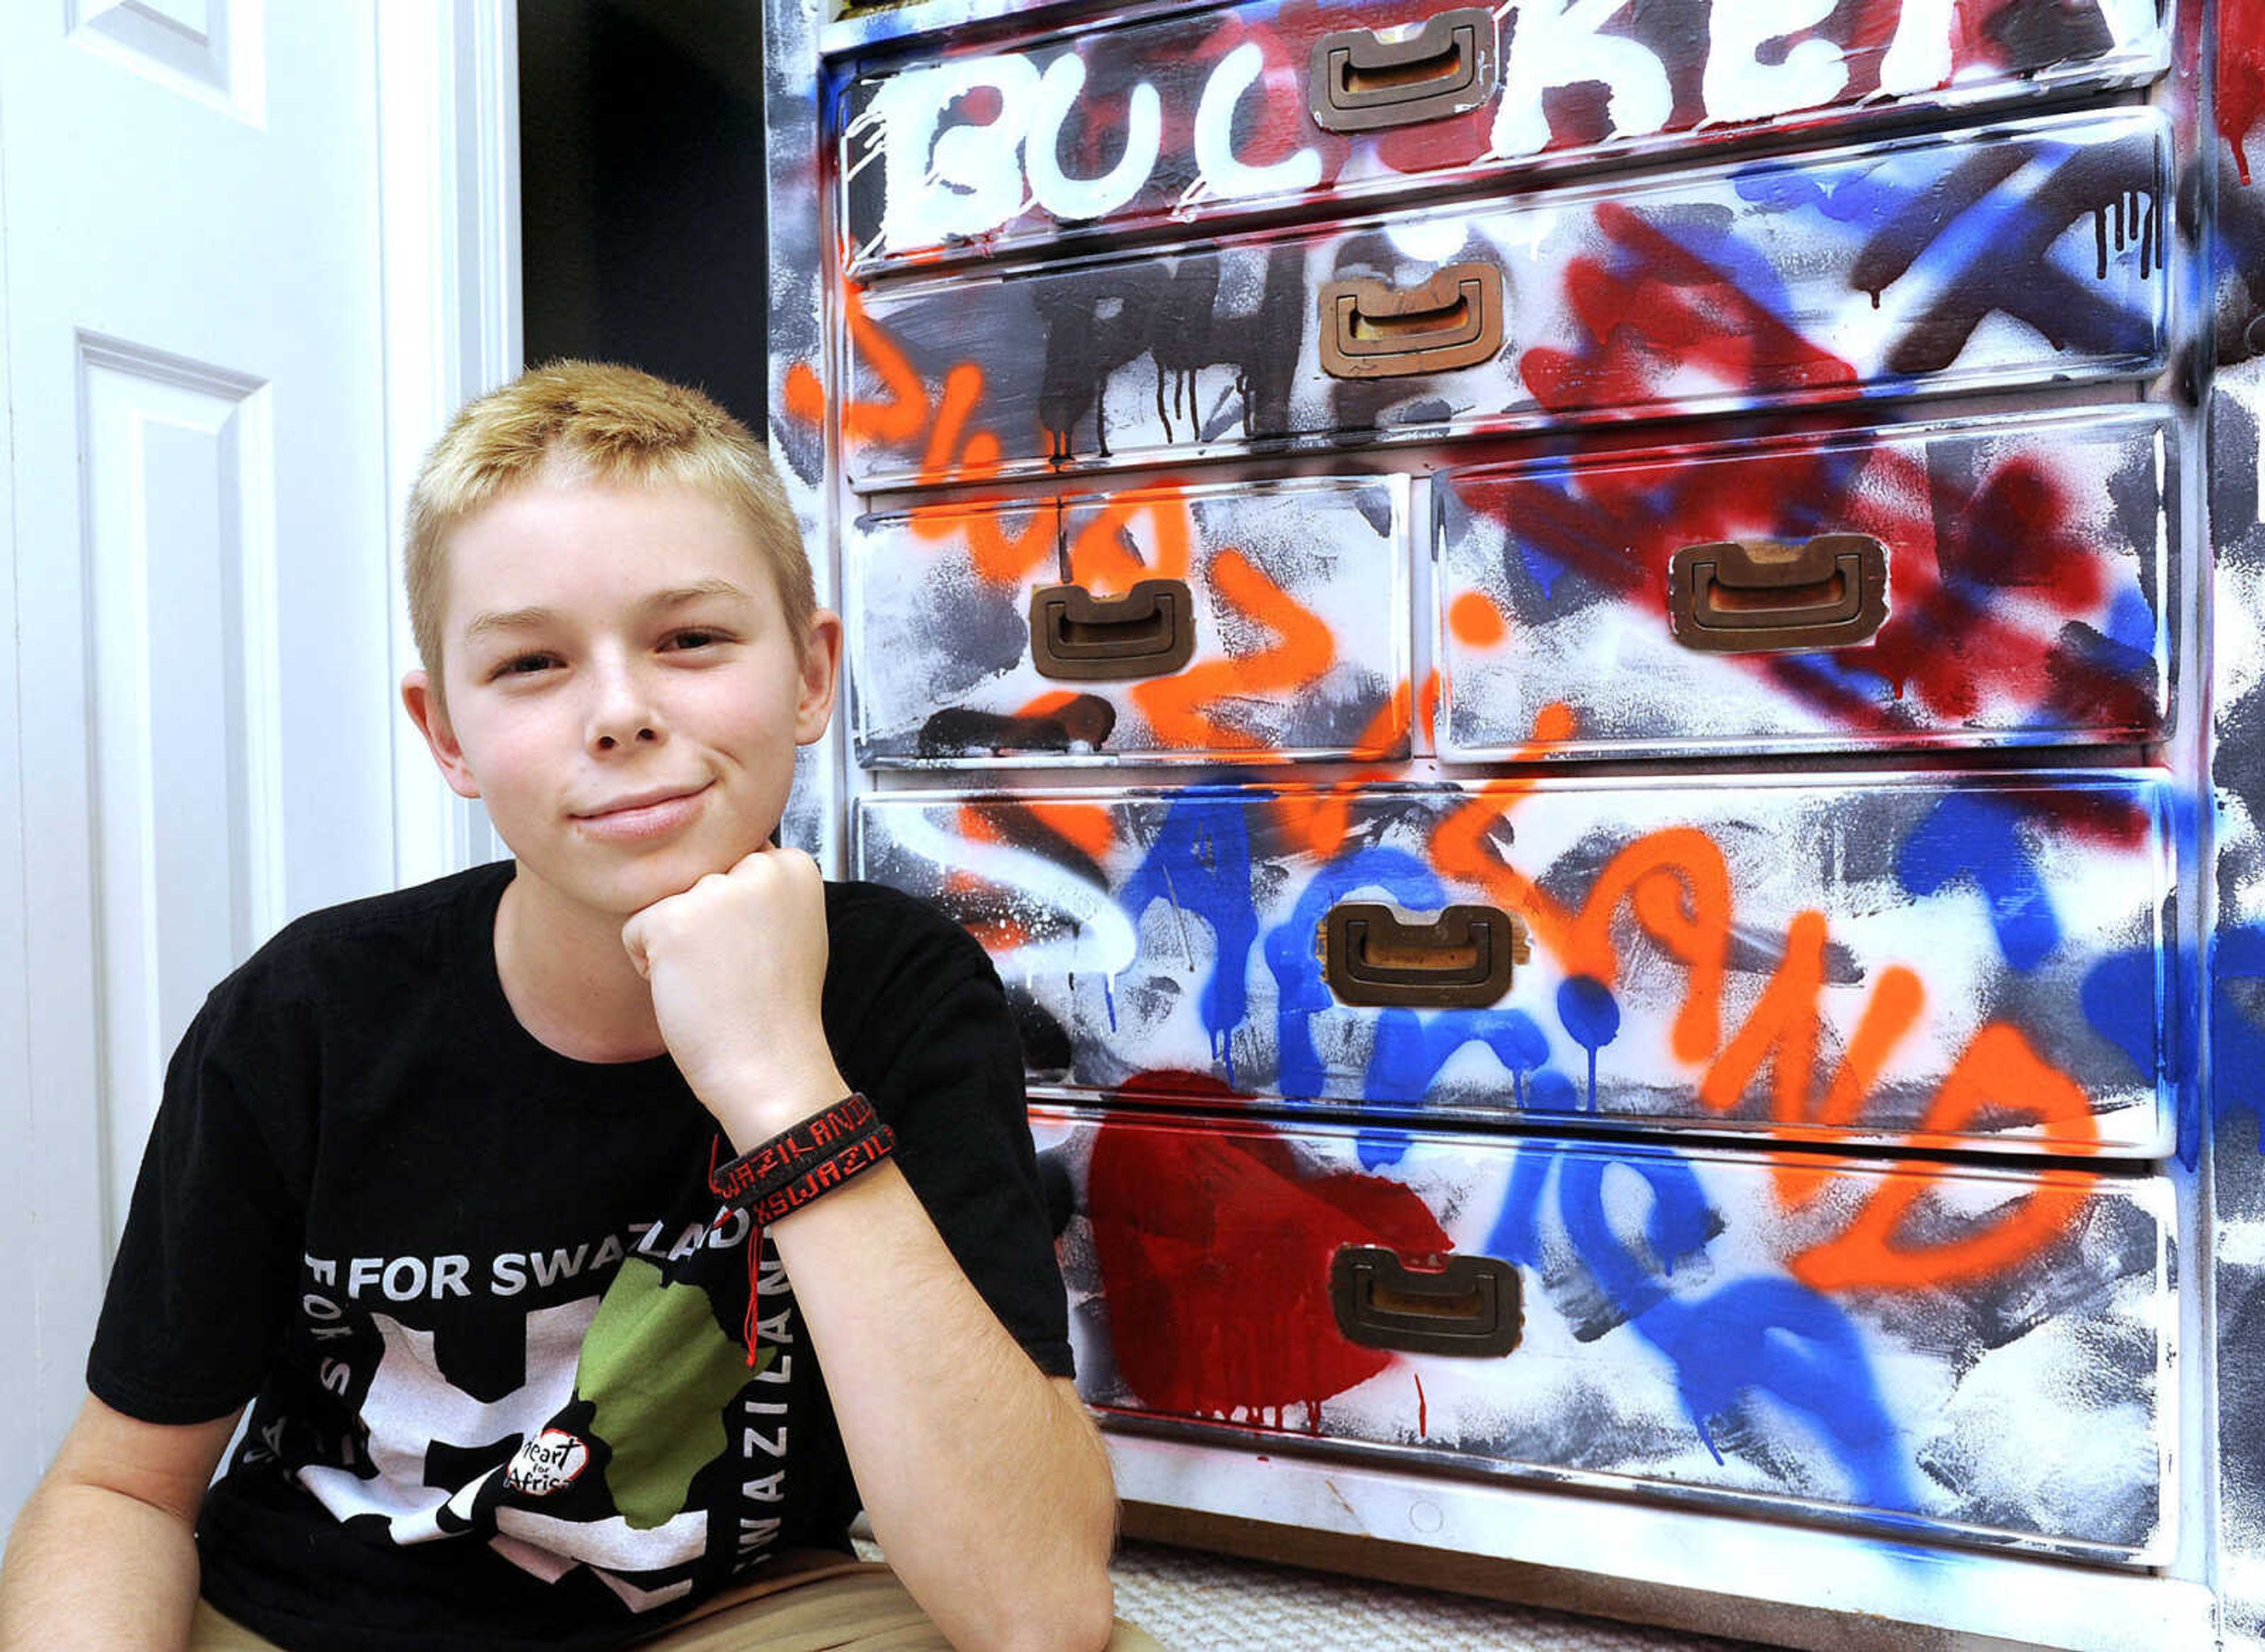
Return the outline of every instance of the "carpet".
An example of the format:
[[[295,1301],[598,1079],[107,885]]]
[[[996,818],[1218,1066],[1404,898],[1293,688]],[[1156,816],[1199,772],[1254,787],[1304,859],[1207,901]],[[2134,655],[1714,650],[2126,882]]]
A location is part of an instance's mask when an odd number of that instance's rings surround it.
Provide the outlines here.
[[[1732,1641],[1224,1557],[1154,1544],[1125,1541],[1112,1564],[1117,1613],[1176,1652],[1498,1652],[1504,1648],[1533,1648],[1540,1652],[1623,1652],[1637,1648],[1733,1652],[1757,1643]]]

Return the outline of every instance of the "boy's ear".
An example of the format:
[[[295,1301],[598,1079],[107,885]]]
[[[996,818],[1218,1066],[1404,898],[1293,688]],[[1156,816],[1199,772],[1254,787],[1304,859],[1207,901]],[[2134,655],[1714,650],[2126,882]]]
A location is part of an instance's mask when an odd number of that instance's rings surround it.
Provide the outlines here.
[[[838,685],[844,627],[838,614],[820,608],[812,613],[801,662],[801,691],[796,719],[796,739],[797,745],[811,745],[822,737],[829,722]]]
[[[402,699],[411,718],[424,737],[446,782],[457,795],[470,799],[481,797],[478,782],[465,761],[444,707],[441,704],[426,671],[419,667],[406,673],[401,685]]]

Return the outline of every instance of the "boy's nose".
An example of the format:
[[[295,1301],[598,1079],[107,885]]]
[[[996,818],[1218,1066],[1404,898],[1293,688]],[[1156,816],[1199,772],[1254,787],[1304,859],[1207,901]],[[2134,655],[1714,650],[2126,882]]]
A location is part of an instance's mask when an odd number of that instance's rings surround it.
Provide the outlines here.
[[[597,673],[596,695],[590,707],[588,739],[595,750],[610,750],[625,742],[654,743],[659,739],[659,720],[645,688],[633,669],[601,670]]]

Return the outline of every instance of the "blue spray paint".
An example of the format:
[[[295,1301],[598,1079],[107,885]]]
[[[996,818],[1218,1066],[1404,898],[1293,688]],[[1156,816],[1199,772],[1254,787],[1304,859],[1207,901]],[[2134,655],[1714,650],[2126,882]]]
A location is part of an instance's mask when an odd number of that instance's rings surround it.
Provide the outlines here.
[[[1555,586],[1568,571],[1565,564],[1545,550],[1532,540],[1521,538],[1516,541],[1517,548],[1528,574],[1539,587],[1545,603],[1553,598]]]
[[[1363,1168],[1373,1171],[1381,1167],[1399,1163],[1413,1141],[1409,1132],[1379,1126],[1365,1127],[1356,1138],[1356,1153]]]
[[[1336,1008],[1336,1000],[1324,981],[1315,941],[1327,912],[1346,896],[1364,888],[1384,890],[1392,900],[1411,910],[1435,910],[1447,904],[1439,878],[1427,864],[1406,850],[1360,846],[1322,868],[1306,887],[1289,919],[1268,933],[1264,942],[1264,955],[1278,987],[1278,1039],[1280,1092],[1288,1098],[1313,1098],[1327,1094],[1327,1077],[1309,1027],[1313,1015]]]
[[[1733,186],[1739,198],[1767,208],[1771,215],[1788,215],[1802,210],[1811,210],[1835,222],[1870,228],[1910,207],[1916,191],[1908,185],[1894,182],[1888,168],[1875,166],[1790,168],[1766,164],[1733,174]]]
[[[2152,945],[2118,951],[2101,959],[2088,972],[2079,989],[2079,1001],[2091,1025],[2124,1054],[2141,1078],[2158,1083],[2164,1075],[2166,1052],[2162,1049],[2160,963]]]
[[[1961,881],[1971,880],[1984,894],[2000,951],[2013,969],[2028,971],[2050,954],[2060,942],[2061,932],[2040,871],[2029,850],[2017,833],[2017,811],[2006,801],[1963,792],[1945,795],[1900,847],[1897,865],[1897,876],[1909,892],[1924,899]]]
[[[1689,1302],[1673,1295],[1666,1280],[1678,1263],[1701,1255],[1720,1226],[1688,1162],[1667,1150],[1633,1150],[1619,1155],[1531,1141],[1520,1146],[1487,1253],[1530,1268],[1540,1263],[1540,1206],[1551,1171],[1557,1168],[1560,1215],[1577,1255],[1629,1326],[1671,1362],[1682,1404],[1710,1454],[1723,1460],[1709,1433],[1710,1422],[1736,1415],[1749,1393],[1765,1394],[1812,1423],[1855,1483],[1855,1497],[1866,1506],[1892,1511],[1915,1510],[1918,1499],[1897,1430],[1884,1403],[1856,1328],[1834,1301],[1787,1277],[1742,1279]],[[1605,1211],[1604,1180],[1615,1165],[1642,1176],[1652,1195],[1643,1243],[1662,1270],[1657,1274],[1615,1234]]]
[[[1553,1068],[1544,1068],[1531,1075],[1528,1085],[1528,1108],[1529,1111],[1569,1113],[1577,1110],[1579,1099],[1573,1081]]]
[[[1527,1076],[1545,1065],[1550,1053],[1548,1037],[1531,1016],[1519,1010],[1453,1012],[1423,1018],[1406,1008],[1384,1010],[1378,1020],[1370,1064],[1363,1081],[1363,1095],[1369,1099],[1413,1103],[1422,1101],[1439,1071],[1466,1045],[1476,1042],[1489,1048],[1511,1073],[1514,1102],[1524,1107],[1527,1098]]]
[[[1215,961],[1198,996],[1199,1013],[1210,1037],[1214,1064],[1225,1061],[1229,1088],[1235,1087],[1230,1035],[1246,1019],[1248,958],[1257,932],[1246,817],[1247,797],[1197,790],[1183,794],[1169,810],[1145,858],[1124,884],[1118,899],[1137,928],[1148,906],[1159,899],[1168,901],[1183,920],[1191,913],[1210,927],[1215,940]]]
[[[1689,218],[1670,222],[1663,216],[1648,217],[1648,227],[1663,239],[1677,245],[1730,280],[1744,300],[1773,317],[1796,336],[1804,336],[1812,321],[1795,302],[1786,281],[1761,246],[1733,231],[1727,219],[1712,222],[1699,214]]]
[[[2250,924],[2220,931],[2215,937],[2212,950],[2211,1081],[2214,1090],[2212,1114],[2220,1120],[2240,1113],[2260,1122],[2259,1149],[2265,1153],[2265,1028],[2238,1005],[2228,986],[2235,980],[2265,980],[2265,925]]]
[[[1985,313],[1995,309],[2028,323],[2063,347],[2145,358],[2152,347],[2157,319],[2151,303],[2128,289],[2164,258],[2166,234],[2137,237],[2113,266],[2120,292],[2108,288],[2089,252],[2050,245],[2079,213],[2109,203],[2118,190],[2148,194],[2147,210],[2160,210],[2152,150],[2136,136],[2112,145],[2030,144],[2020,188],[1986,161],[1970,156],[1946,172],[1939,156],[1926,151],[1866,157],[1844,167],[1792,172],[1766,164],[1736,177],[1740,196],[1783,214],[1804,208],[1869,232],[1854,267],[1858,284],[1875,295],[1904,277],[1924,295],[1943,295],[1907,317],[1905,338],[1889,352],[1883,387],[1907,382],[1907,375],[1948,366]]]
[[[1614,996],[1604,984],[1585,975],[1574,975],[1563,980],[1555,997],[1558,1017],[1567,1034],[1588,1052],[1587,1110],[1593,1113],[1598,1108],[1597,1064],[1599,1050],[1615,1040],[1620,1025],[1620,1012]]]
[[[2198,1167],[2204,1132],[2197,1057],[2202,1044],[2199,958],[2192,944],[2181,942],[2163,953],[2152,940],[2104,956],[2089,969],[2079,987],[2078,998],[2088,1023],[2126,1057],[2139,1077],[2171,1090],[2176,1128],[2176,1157],[2187,1170]],[[2221,993],[2218,1000],[2212,1081],[2222,1104],[2232,1074],[2260,1070],[2242,1064],[2265,1053],[2265,1045],[2247,1049],[2243,1033],[2233,1030],[2234,1049],[2225,1045],[2232,1010]],[[2167,788],[2150,788],[2147,801],[2156,808],[2158,827],[2189,852],[2200,814],[2191,797]],[[2265,973],[2265,950],[2258,940],[2265,931],[2254,927],[2225,931],[2213,945],[2214,968],[2221,972],[2231,959],[2236,974],[2246,973],[2245,958]]]
[[[2134,583],[2118,592],[2104,625],[2104,635],[2135,659],[2139,666],[2152,671],[2152,660],[2159,628],[2156,613],[2145,593]]]

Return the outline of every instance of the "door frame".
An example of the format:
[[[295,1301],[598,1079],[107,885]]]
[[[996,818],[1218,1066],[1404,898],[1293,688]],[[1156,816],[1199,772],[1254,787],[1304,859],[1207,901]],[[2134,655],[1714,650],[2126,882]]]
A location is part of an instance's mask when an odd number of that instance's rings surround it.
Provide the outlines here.
[[[464,401],[513,377],[523,365],[515,0],[462,0],[448,6],[376,5],[389,563],[390,695],[401,673],[418,663],[405,602],[401,528],[410,488],[423,455]],[[495,858],[503,852],[481,805],[448,790],[405,711],[391,718],[396,886],[405,886]]]

